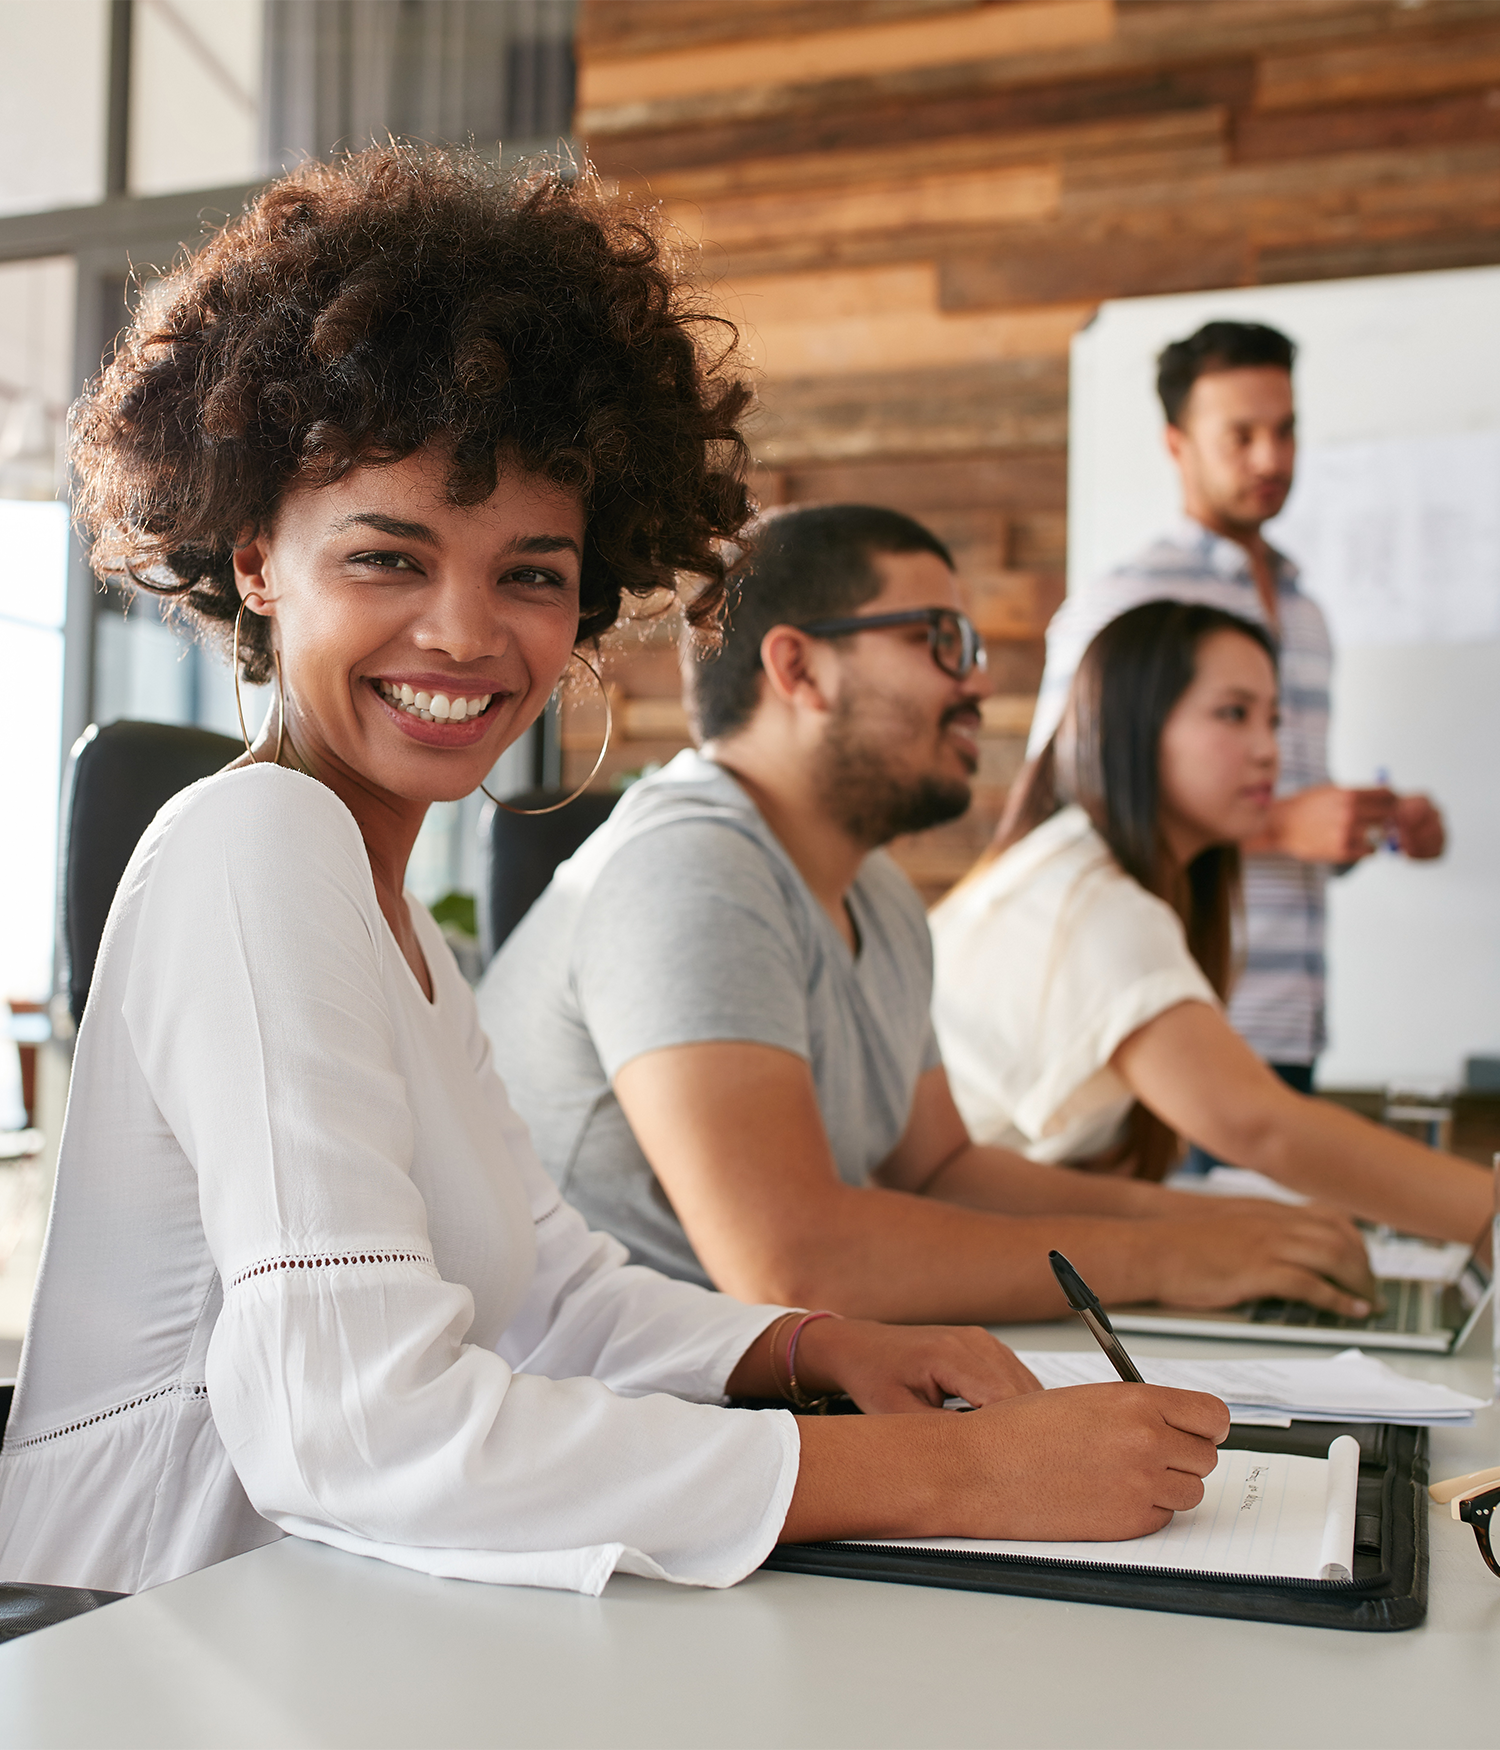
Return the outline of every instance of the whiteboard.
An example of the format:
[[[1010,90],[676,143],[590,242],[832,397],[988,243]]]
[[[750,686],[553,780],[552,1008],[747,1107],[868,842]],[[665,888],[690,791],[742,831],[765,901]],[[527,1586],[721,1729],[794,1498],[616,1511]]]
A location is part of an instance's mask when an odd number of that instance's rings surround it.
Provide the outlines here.
[[[1500,787],[1494,775],[1500,732],[1500,267],[1111,301],[1073,341],[1069,457],[1069,587],[1130,556],[1179,513],[1178,480],[1163,448],[1153,360],[1162,346],[1215,317],[1267,321],[1298,341],[1299,484],[1268,535],[1304,565],[1304,585],[1328,611],[1335,644],[1331,769],[1343,783],[1369,783],[1385,770],[1398,788],[1428,790],[1446,811],[1451,848],[1440,864],[1419,865],[1381,855],[1329,885],[1329,1047],[1318,1068],[1324,1086],[1375,1086],[1408,1077],[1459,1082],[1465,1055],[1500,1055]]]
[[[1377,438],[1307,446],[1300,457],[1293,497],[1269,530],[1276,545],[1296,555],[1329,621],[1336,647],[1345,652],[1372,646],[1436,642],[1459,643],[1500,638],[1500,428],[1443,434]]]

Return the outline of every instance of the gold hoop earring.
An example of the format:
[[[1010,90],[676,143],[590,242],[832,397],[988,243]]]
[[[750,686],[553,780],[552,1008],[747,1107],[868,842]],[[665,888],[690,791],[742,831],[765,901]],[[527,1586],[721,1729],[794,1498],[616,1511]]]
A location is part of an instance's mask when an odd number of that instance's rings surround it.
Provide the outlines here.
[[[240,688],[241,675],[240,658],[241,626],[247,603],[242,600],[235,619],[232,661],[233,682],[239,723],[246,750],[254,761],[255,756],[245,723]],[[280,764],[285,724],[285,700],[279,652],[272,650],[278,693],[278,727],[276,752],[272,763]]]
[[[575,649],[570,659],[579,661],[594,678],[604,704],[606,715],[605,735],[597,757],[588,775],[578,787],[561,801],[542,808],[517,808],[497,798],[481,783],[479,788],[498,808],[516,815],[535,816],[550,814],[567,806],[583,794],[600,770],[609,747],[612,733],[612,711],[607,690],[598,669]]]

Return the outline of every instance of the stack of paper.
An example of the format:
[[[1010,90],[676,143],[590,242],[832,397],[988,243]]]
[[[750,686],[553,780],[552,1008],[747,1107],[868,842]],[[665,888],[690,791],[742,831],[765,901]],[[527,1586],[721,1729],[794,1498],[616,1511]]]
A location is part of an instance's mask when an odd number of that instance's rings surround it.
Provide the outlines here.
[[[1411,1236],[1380,1231],[1365,1235],[1372,1272],[1377,1279],[1390,1281],[1419,1280],[1449,1284],[1458,1282],[1471,1255],[1472,1248],[1460,1242],[1430,1242]]]
[[[1147,1383],[1210,1393],[1226,1401],[1235,1422],[1288,1427],[1292,1420],[1333,1421],[1375,1421],[1417,1426],[1467,1425],[1484,1402],[1443,1385],[1407,1377],[1354,1347],[1330,1358],[1246,1359],[1196,1361],[1134,1358]],[[1118,1377],[1103,1354],[1094,1350],[1085,1352],[1023,1352],[1019,1357],[1046,1387],[1113,1381]]]

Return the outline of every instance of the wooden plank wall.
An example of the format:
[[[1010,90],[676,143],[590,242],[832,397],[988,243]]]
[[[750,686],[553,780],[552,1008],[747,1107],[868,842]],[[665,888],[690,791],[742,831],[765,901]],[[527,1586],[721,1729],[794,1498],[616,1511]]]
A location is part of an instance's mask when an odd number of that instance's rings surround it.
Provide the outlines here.
[[[663,206],[699,254],[705,280],[738,323],[761,390],[753,435],[762,503],[858,500],[893,505],[924,519],[955,546],[996,673],[976,804],[967,819],[896,847],[906,867],[930,898],[956,879],[988,836],[1018,764],[1041,662],[1043,628],[1064,587],[1068,340],[1104,297],[1500,262],[1500,0],[734,0],[584,0],[580,21],[578,135],[603,173]],[[602,778],[667,757],[685,742],[669,622],[639,619],[609,658],[623,738]],[[583,776],[597,746],[598,712],[579,704],[564,719],[568,773]]]

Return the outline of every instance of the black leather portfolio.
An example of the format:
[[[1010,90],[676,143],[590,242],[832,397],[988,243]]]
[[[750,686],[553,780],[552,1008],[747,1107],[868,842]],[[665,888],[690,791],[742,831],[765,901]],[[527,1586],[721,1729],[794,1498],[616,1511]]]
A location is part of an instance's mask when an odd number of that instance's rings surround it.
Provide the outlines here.
[[[1008,1593],[1060,1600],[1350,1630],[1391,1631],[1413,1628],[1424,1620],[1427,1606],[1427,1429],[1388,1425],[1294,1422],[1289,1429],[1234,1426],[1223,1446],[1257,1452],[1323,1456],[1336,1435],[1351,1434],[1360,1445],[1353,1579],[1345,1582],[1222,1576],[1019,1556],[964,1553],[849,1543],[777,1546],[765,1568],[847,1578]]]

